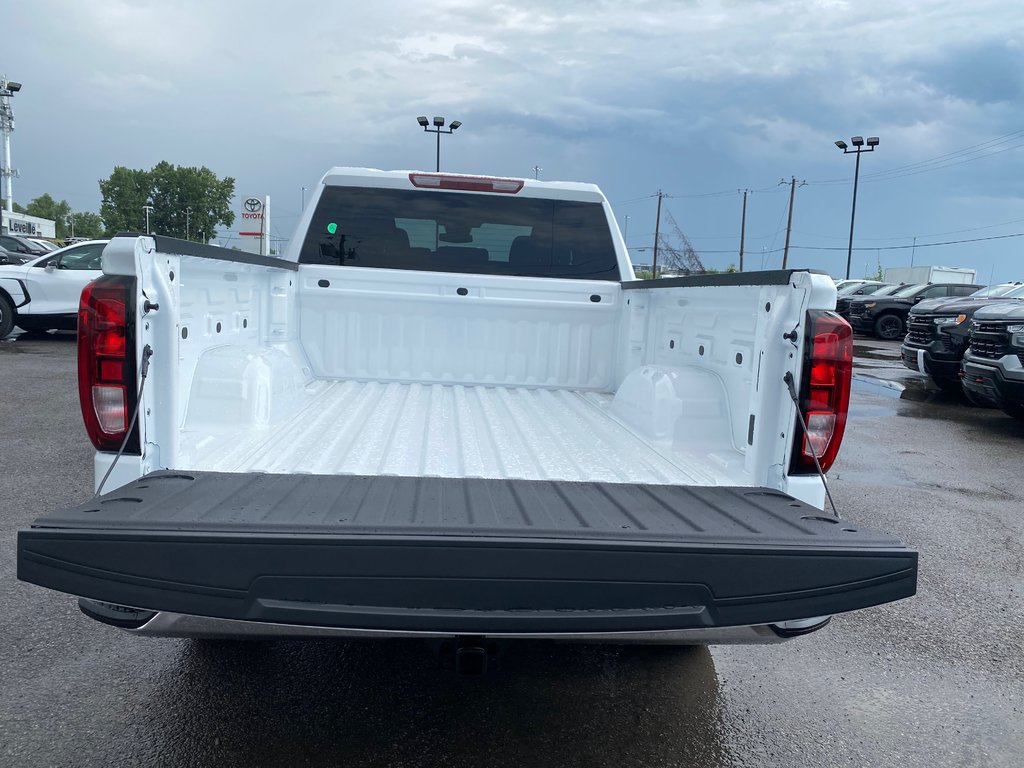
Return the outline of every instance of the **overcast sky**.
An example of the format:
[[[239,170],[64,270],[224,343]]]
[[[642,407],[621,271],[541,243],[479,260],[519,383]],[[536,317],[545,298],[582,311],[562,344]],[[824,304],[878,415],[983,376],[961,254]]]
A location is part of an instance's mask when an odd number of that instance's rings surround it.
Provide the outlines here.
[[[1024,17],[1019,0],[935,2],[817,0],[706,2],[495,2],[491,0],[224,2],[185,0],[6,0],[0,72],[25,85],[14,101],[15,200],[23,204],[45,191],[81,210],[99,210],[98,181],[119,164],[146,169],[161,161],[204,166],[236,178],[238,195],[271,194],[275,236],[290,237],[303,195],[331,165],[433,170],[435,141],[416,125],[417,114],[462,120],[458,133],[442,138],[442,170],[532,177],[537,164],[542,179],[596,181],[609,197],[634,249],[651,245],[658,188],[672,196],[663,203],[710,268],[737,262],[742,188],[749,188],[746,268],[781,265],[789,178],[808,182],[796,190],[790,263],[844,274],[854,165],[833,143],[857,135],[881,137],[877,152],[862,156],[853,262],[854,277],[884,265],[937,264],[978,268],[980,281],[1024,279],[1024,237],[1003,237],[1024,232]],[[928,243],[1000,237],[932,248]],[[634,251],[634,262],[650,261],[646,252]]]

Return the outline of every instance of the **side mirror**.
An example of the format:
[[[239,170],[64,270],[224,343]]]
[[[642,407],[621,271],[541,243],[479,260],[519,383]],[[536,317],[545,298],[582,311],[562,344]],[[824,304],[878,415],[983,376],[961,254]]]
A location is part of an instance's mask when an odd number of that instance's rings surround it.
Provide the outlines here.
[[[56,270],[56,264],[53,262],[51,262],[46,264],[44,268],[46,272],[50,273]]]

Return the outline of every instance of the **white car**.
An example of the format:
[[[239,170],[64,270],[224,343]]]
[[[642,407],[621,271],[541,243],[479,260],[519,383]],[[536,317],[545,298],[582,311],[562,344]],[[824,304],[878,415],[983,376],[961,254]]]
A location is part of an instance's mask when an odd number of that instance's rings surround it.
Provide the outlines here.
[[[26,331],[43,331],[53,329],[76,330],[79,296],[87,284],[101,275],[101,254],[108,240],[94,240],[73,245],[34,259],[22,265],[0,265],[0,338],[6,337],[15,325]]]
[[[50,241],[39,238],[29,238],[30,242],[39,246],[49,252],[57,251],[60,247]]]

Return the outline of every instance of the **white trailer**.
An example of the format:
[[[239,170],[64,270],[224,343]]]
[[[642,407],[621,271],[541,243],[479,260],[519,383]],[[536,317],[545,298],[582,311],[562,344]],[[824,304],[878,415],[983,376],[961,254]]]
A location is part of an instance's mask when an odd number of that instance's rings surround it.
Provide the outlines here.
[[[922,265],[913,267],[902,267],[886,268],[884,276],[885,282],[914,284],[937,283],[972,284],[976,282],[976,270],[972,269]]]

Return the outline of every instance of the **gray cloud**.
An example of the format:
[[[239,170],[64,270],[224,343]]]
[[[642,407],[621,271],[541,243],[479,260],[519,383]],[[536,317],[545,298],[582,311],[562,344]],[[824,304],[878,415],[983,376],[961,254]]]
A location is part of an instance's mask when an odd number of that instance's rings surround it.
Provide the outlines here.
[[[200,163],[237,178],[246,191],[265,190],[280,199],[281,226],[298,205],[300,186],[310,186],[328,165],[432,166],[434,144],[414,124],[418,113],[461,118],[465,127],[442,142],[443,163],[454,170],[526,175],[538,163],[547,177],[599,180],[612,199],[632,199],[659,188],[689,194],[771,184],[790,174],[814,180],[848,177],[853,171],[831,142],[852,133],[878,133],[884,142],[864,168],[878,170],[934,157],[1024,126],[1017,3],[1012,0],[907,4],[869,0],[794,0],[498,2],[456,0],[416,3],[383,0],[372,4],[309,2],[287,7],[276,0],[212,3],[195,0],[12,0],[4,18],[20,33],[4,41],[8,73],[26,84],[16,101],[15,163],[23,174],[14,186],[20,202],[47,190],[81,209],[99,207],[96,181],[116,164]],[[1019,196],[1008,153],[939,173],[868,185],[857,229],[865,238],[941,230],[967,209],[980,218],[987,206],[964,204],[964,197]],[[841,238],[848,221],[849,188],[836,185],[801,189],[796,226]],[[672,203],[697,237],[728,237],[735,229],[734,199]],[[753,208],[754,230],[775,231],[779,205],[767,194]],[[50,45],[53,19],[75,32]]]

